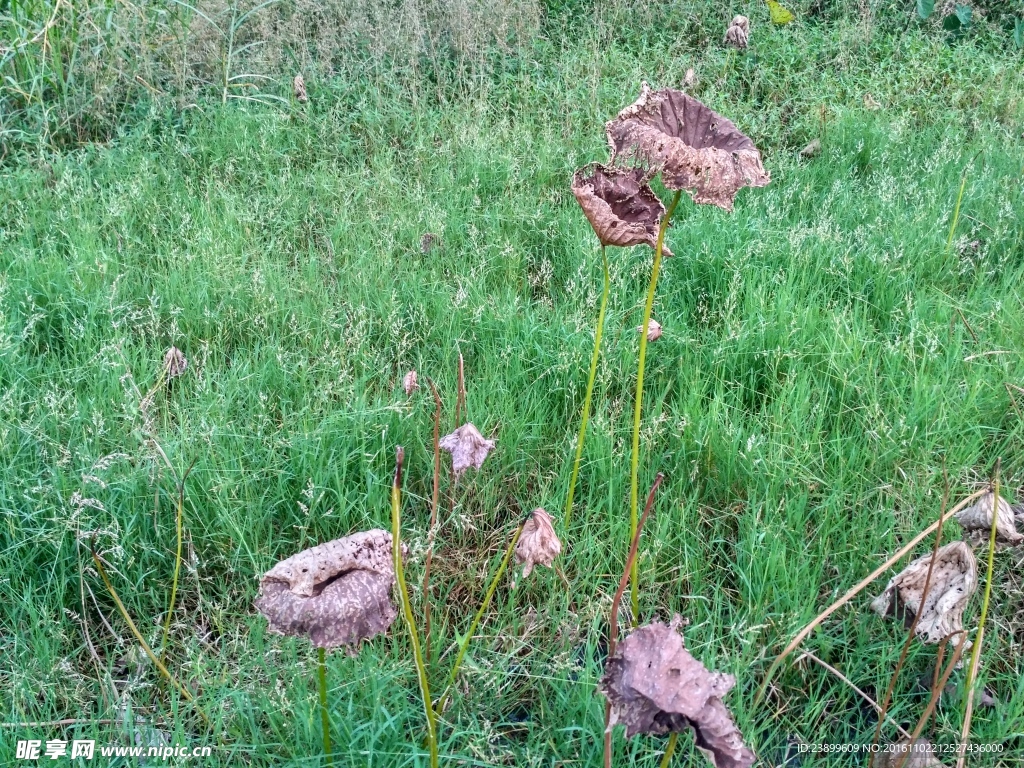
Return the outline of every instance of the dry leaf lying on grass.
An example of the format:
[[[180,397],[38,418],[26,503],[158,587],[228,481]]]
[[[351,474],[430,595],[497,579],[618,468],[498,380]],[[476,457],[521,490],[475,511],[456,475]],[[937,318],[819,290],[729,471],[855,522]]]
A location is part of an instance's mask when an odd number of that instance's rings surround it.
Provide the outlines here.
[[[536,508],[532,513],[531,518],[525,523],[515,550],[515,556],[517,564],[525,564],[523,576],[528,577],[534,566],[538,564],[551,567],[554,560],[561,551],[561,544],[553,528],[552,517],[542,508]]]
[[[652,318],[649,323],[647,333],[647,339],[652,342],[658,339],[662,334],[662,326],[657,321]],[[642,333],[642,326],[637,326],[637,331]]]
[[[987,544],[991,529],[994,494],[989,493],[979,499],[977,503],[959,512],[955,517],[964,530],[965,537],[974,545]],[[999,547],[1015,546],[1024,541],[1024,537],[1015,529],[1014,508],[1000,496],[998,502],[996,520],[996,542]]]
[[[411,396],[413,392],[419,388],[418,381],[418,376],[416,370],[411,370],[403,377],[403,388],[407,396]]]
[[[685,649],[683,637],[677,630],[679,619],[677,615],[669,626],[658,621],[635,630],[619,645],[615,655],[608,658],[599,687],[611,704],[610,728],[621,721],[626,727],[626,737],[630,738],[639,733],[656,734],[693,729],[697,745],[717,768],[747,768],[755,762],[755,755],[744,744],[740,733],[721,699],[736,683],[732,675],[710,672]]]
[[[659,171],[666,187],[675,190],[687,189],[696,203],[710,203],[731,211],[736,193],[743,187],[759,187],[767,185],[770,179],[762,165],[760,153],[750,139],[736,128],[732,122],[713,111],[696,99],[680,91],[669,89],[654,91],[644,81],[639,99],[605,125],[613,161],[621,157],[638,159]]]
[[[749,19],[742,15],[736,15],[732,20],[727,30],[722,43],[726,45],[731,45],[741,50],[746,49],[749,41]]]
[[[361,642],[387,630],[398,614],[389,596],[395,580],[392,559],[392,536],[384,530],[370,530],[319,545],[279,562],[263,576],[255,606],[268,620],[270,631],[275,634],[308,637],[315,647],[331,648],[341,645],[356,647]]]
[[[821,140],[816,138],[807,144],[799,153],[801,157],[810,158],[819,154],[821,150]]]
[[[977,564],[972,549],[963,541],[956,541],[939,548],[936,555],[926,602],[921,610],[921,599],[932,554],[928,554],[914,560],[899,574],[890,580],[884,592],[871,603],[871,609],[882,616],[893,615],[902,618],[908,628],[920,608],[921,612],[914,634],[925,643],[936,644],[952,633],[963,630],[963,612],[977,585]]]
[[[439,447],[452,455],[453,468],[456,480],[460,478],[463,473],[471,466],[478,470],[489,453],[495,446],[495,440],[489,440],[483,437],[473,424],[467,422],[450,434],[440,439]]]
[[[166,372],[166,378],[169,380],[177,377],[183,374],[187,368],[187,360],[179,348],[172,346],[167,351],[164,356],[163,365]]]
[[[303,76],[301,73],[295,76],[293,83],[293,90],[296,100],[301,103],[305,103],[308,101],[308,97]]]
[[[683,84],[686,89],[693,89],[698,85],[699,79],[693,68],[688,68],[685,73]]]
[[[883,750],[874,754],[870,764],[872,768],[895,768],[900,765],[904,768],[943,768],[944,764],[935,757],[935,751],[930,741],[923,738],[919,738],[910,743],[905,739],[897,743],[883,746]]]
[[[593,163],[575,171],[571,186],[573,193],[602,244],[624,247],[645,243],[655,249],[659,228],[666,209],[648,184],[650,175],[641,168],[610,168],[598,163]],[[663,244],[663,251],[667,256],[671,254]]]

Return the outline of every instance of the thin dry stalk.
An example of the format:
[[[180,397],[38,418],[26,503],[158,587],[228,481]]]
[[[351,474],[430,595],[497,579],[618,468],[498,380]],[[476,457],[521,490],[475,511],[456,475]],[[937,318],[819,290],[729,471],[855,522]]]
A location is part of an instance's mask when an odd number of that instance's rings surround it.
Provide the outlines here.
[[[895,563],[909,552],[948,519],[988,492],[986,487],[967,497],[917,535],[905,546],[820,614],[799,632],[774,661],[766,674],[755,699],[755,705],[762,700],[768,684],[781,663],[809,634],[829,616],[852,599]]]
[[[915,636],[915,630],[927,599],[930,587],[934,564],[942,540],[943,516],[948,504],[949,490],[948,475],[945,480],[943,497],[939,521],[932,552],[920,601],[920,608],[915,614],[902,649],[900,657],[892,675],[880,710],[880,716],[873,739],[872,748],[876,747],[880,740],[882,722],[887,716],[888,709],[897,679],[908,655],[910,646]]]
[[[1013,390],[1016,390],[1019,394],[1024,394],[1024,389],[1008,382],[1004,382],[1004,386],[1006,389],[1011,402],[1018,416],[1022,420],[1024,420],[1024,415],[1018,405],[1016,399],[1013,394]]]
[[[466,396],[464,374],[464,362],[462,354],[460,352],[458,360],[457,389],[457,397],[455,419],[455,427],[456,429],[462,425],[461,416],[466,407]]]
[[[430,521],[422,591],[424,604],[425,655],[428,660],[431,656],[431,607],[429,587],[433,548],[435,538],[439,497],[440,467],[441,463],[439,442],[440,436],[440,424],[442,409],[442,402],[434,383],[428,375],[427,381],[431,389],[435,402],[435,413],[433,439],[434,461],[433,488],[432,492]]]
[[[664,474],[659,472],[649,492],[643,513],[638,522],[631,544],[624,570],[612,602],[610,617],[608,652],[608,657],[614,656],[617,644],[617,633],[618,612],[622,597],[629,582],[632,568],[637,556],[639,539],[644,525],[653,507],[655,493],[664,478]],[[611,729],[610,725],[611,709],[611,700],[606,700],[604,743],[604,768],[611,768]],[[637,618],[634,613],[634,624]]]

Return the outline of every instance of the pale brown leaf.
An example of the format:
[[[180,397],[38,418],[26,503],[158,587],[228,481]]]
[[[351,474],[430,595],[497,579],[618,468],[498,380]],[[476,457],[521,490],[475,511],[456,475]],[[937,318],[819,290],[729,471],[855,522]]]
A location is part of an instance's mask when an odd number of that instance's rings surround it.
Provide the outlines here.
[[[554,530],[552,519],[548,513],[542,508],[534,509],[531,517],[525,524],[515,550],[515,556],[517,564],[525,564],[523,576],[528,578],[534,566],[538,564],[551,567],[554,560],[561,551],[561,544]]]
[[[662,336],[662,326],[655,320],[651,318],[648,325],[647,336],[648,341],[653,342]],[[643,329],[642,326],[637,326],[637,331],[642,333]]]
[[[403,388],[407,396],[411,396],[413,392],[419,388],[418,381],[418,376],[416,370],[411,370],[403,377]]]
[[[302,73],[296,75],[293,81],[293,90],[296,100],[301,103],[305,103],[308,101],[308,97],[304,80]]]
[[[992,492],[980,498],[974,505],[963,510],[955,516],[962,527],[966,538],[974,545],[987,544],[990,537],[994,497]],[[1001,496],[998,501],[996,519],[996,544],[1000,547],[1015,546],[1024,541],[1024,537],[1015,528],[1014,508]]]
[[[183,374],[187,368],[187,360],[179,348],[172,346],[167,351],[164,357],[163,364],[166,371],[166,378],[169,380],[177,377]]]
[[[655,248],[659,229],[665,208],[648,184],[649,176],[644,170],[637,168],[610,168],[598,163],[593,163],[575,171],[571,186],[573,193],[602,244],[623,247],[642,244]],[[663,245],[663,253],[670,256],[671,252]]]
[[[489,453],[494,447],[496,441],[484,438],[473,424],[467,422],[450,434],[442,438],[439,442],[439,447],[452,455],[453,470],[457,480],[470,466],[478,470]]]
[[[740,50],[744,50],[748,47],[749,37],[749,19],[742,15],[736,15],[732,20],[727,30],[723,40],[723,44],[733,46]]]

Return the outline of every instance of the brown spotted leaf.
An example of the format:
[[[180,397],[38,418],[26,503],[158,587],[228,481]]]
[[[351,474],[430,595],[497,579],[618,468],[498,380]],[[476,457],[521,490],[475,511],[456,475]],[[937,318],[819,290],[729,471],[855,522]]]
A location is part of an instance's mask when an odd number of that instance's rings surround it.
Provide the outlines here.
[[[921,607],[921,600],[931,558],[931,553],[915,559],[899,574],[890,580],[882,594],[871,603],[871,609],[882,616],[893,615],[899,617],[909,627],[915,615],[920,614],[914,633],[923,643],[936,644],[952,633],[963,630],[963,612],[977,585],[977,563],[971,547],[960,540],[939,548],[936,555],[925,605]]]
[[[392,561],[391,534],[382,530],[370,530],[319,545],[279,562],[264,575],[255,607],[267,618],[271,633],[309,638],[315,647],[331,648],[341,645],[357,648],[360,642],[386,631],[398,614],[389,597],[395,580]]]
[[[561,551],[561,544],[553,528],[552,517],[542,508],[534,509],[531,517],[525,524],[515,550],[515,556],[517,564],[524,564],[523,577],[528,577],[534,566],[538,564],[551,567],[554,560]]]
[[[620,722],[625,725],[627,739],[639,733],[656,734],[692,729],[698,746],[716,768],[749,768],[755,761],[755,755],[744,744],[740,733],[721,698],[736,684],[732,675],[710,672],[686,650],[682,636],[677,630],[678,616],[670,626],[657,621],[633,631],[619,646],[615,654],[608,658],[599,687],[611,704],[611,727]]]
[[[731,45],[742,51],[748,47],[749,37],[749,19],[742,15],[736,15],[732,20],[727,30],[723,40],[723,44],[727,45]]]
[[[995,497],[993,493],[989,493],[979,499],[977,503],[959,512],[955,517],[964,530],[965,537],[974,544],[987,544],[990,537],[993,507]],[[1015,528],[1014,508],[1001,496],[998,501],[996,519],[996,544],[1001,547],[1020,545],[1024,538]]]
[[[479,470],[488,454],[495,446],[495,440],[489,440],[483,437],[473,424],[467,422],[452,433],[440,439],[439,447],[452,455],[453,469],[456,479],[460,478],[463,473],[471,466]]]
[[[713,204],[731,212],[735,195],[743,187],[763,187],[771,180],[762,165],[760,153],[751,140],[731,122],[689,95],[673,89],[651,90],[645,81],[638,100],[605,125],[613,161],[623,157],[641,160],[659,172],[666,187],[676,190],[687,190],[695,202]]]
[[[573,193],[602,244],[626,247],[644,243],[655,249],[658,233],[665,208],[648,183],[650,175],[641,168],[609,168],[597,162],[576,170],[571,185]],[[671,255],[670,251],[663,245],[664,255]]]
[[[308,97],[304,80],[302,73],[296,75],[293,81],[293,92],[296,99],[301,103],[305,103],[308,101]]]

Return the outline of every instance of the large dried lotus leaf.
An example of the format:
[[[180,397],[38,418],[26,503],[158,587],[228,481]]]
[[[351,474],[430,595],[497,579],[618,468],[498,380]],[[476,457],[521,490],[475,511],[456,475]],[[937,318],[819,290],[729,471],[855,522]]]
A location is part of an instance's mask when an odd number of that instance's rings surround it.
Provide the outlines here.
[[[731,122],[689,95],[673,89],[651,90],[645,81],[638,100],[605,125],[613,160],[622,157],[636,158],[660,172],[664,183],[670,189],[688,191],[696,203],[713,204],[731,212],[736,193],[743,187],[759,187],[767,185],[771,179],[762,166],[761,156],[754,143]]]
[[[574,174],[571,187],[574,195],[602,244],[623,247],[642,244],[655,248],[665,207],[648,184],[649,175],[642,169],[609,168],[597,162],[577,170]],[[663,245],[663,251],[667,256],[672,253]]]
[[[460,478],[469,466],[479,470],[488,454],[495,447],[495,440],[485,439],[472,423],[467,422],[450,434],[440,439],[439,447],[452,455],[453,469],[456,479]]]
[[[994,497],[994,493],[988,493],[975,504],[959,512],[956,517],[969,541],[975,544],[987,543],[990,538]],[[1015,546],[1024,541],[1024,536],[1015,529],[1014,508],[1004,499],[1000,497],[997,504],[996,525],[996,543],[1000,546]]]
[[[554,530],[552,519],[548,513],[542,508],[537,508],[532,513],[531,517],[524,525],[515,549],[515,556],[517,564],[524,564],[523,577],[529,576],[534,566],[538,564],[551,567],[554,560],[561,551],[561,544]]]
[[[633,631],[619,646],[615,655],[607,660],[600,688],[611,704],[611,725],[621,722],[625,725],[628,739],[639,733],[663,734],[672,731],[681,731],[688,727],[694,730],[696,742],[717,768],[747,768],[756,761],[753,752],[744,746],[741,735],[721,699],[736,683],[731,675],[710,672],[685,649],[682,636],[671,626],[656,622]]]
[[[313,595],[316,585],[321,585],[339,574],[354,570],[369,570],[393,575],[391,533],[378,529],[358,533],[312,547],[277,563],[263,577],[262,583],[272,580],[285,582],[294,594],[307,597]]]
[[[920,614],[915,630],[915,635],[925,643],[935,644],[953,633],[963,631],[963,612],[977,585],[977,564],[972,549],[963,541],[956,541],[939,548],[936,555],[925,605],[921,607],[921,599],[927,577],[931,553],[914,560],[899,574],[890,580],[882,594],[871,603],[872,610],[881,615],[900,615],[908,626],[915,615]]]

